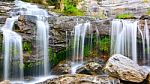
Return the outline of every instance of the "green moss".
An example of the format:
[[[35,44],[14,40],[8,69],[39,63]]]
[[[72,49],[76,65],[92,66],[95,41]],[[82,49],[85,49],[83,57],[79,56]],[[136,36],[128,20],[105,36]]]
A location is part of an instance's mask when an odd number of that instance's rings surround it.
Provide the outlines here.
[[[130,19],[134,18],[134,15],[130,13],[126,13],[124,14],[120,14],[116,15],[116,19]]]
[[[63,11],[65,15],[79,16],[83,16],[84,14],[81,10],[77,9],[76,6],[78,2],[79,1],[71,0],[65,0],[64,3],[64,11]]]
[[[66,49],[68,50],[64,49],[58,52],[54,52],[53,54],[52,48],[49,48],[49,58],[51,66],[52,67],[56,65],[61,61],[66,59],[66,58],[70,56],[71,55],[66,53],[70,52],[70,49]]]
[[[150,8],[149,8],[146,13],[148,15],[150,15]]]
[[[68,4],[66,4],[64,8],[64,14],[66,15],[79,16],[83,16],[85,14],[80,10],[75,7],[75,6]]]
[[[86,57],[90,56],[90,51],[91,53],[90,48],[90,47],[86,45],[84,48],[84,56]]]
[[[25,62],[24,65],[24,69],[27,70],[32,68],[33,67],[33,63],[31,62]]]
[[[101,52],[109,54],[110,48],[110,40],[109,36],[105,36],[101,37],[101,39],[99,41],[99,49]]]
[[[32,52],[32,46],[30,42],[26,41],[24,41],[23,44],[23,51],[27,52],[31,54]]]

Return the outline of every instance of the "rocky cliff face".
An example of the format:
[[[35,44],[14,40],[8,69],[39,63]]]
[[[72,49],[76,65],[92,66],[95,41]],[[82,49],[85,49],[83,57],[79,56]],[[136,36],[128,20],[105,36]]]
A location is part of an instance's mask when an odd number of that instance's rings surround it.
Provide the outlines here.
[[[89,17],[80,17],[72,16],[70,17],[66,16],[54,17],[56,16],[52,17],[54,16],[50,17],[49,16],[48,21],[50,26],[49,31],[50,32],[49,45],[50,46],[54,49],[55,52],[57,52],[63,49],[64,48],[66,48],[66,35],[69,41],[70,40],[72,36],[71,37],[72,30],[73,32],[74,26],[78,23],[83,23],[87,21],[91,22],[91,28],[96,29],[94,28],[98,28],[100,35],[109,35],[110,30],[111,26],[110,24],[110,20],[95,20],[95,18]],[[36,30],[36,26],[35,21],[36,23],[36,17],[32,16],[20,16],[18,22],[16,22],[17,29],[15,30],[23,36],[23,39],[31,42],[33,38],[34,37],[36,36],[33,35],[35,31],[34,32],[34,27]],[[67,36],[66,34],[67,31]],[[94,30],[93,31],[94,33]]]

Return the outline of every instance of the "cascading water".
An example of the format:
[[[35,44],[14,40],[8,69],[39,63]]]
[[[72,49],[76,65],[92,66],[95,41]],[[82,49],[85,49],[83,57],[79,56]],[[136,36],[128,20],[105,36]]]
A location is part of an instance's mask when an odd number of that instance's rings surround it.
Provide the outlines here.
[[[40,63],[40,65],[39,65],[34,69],[36,77],[38,74],[38,76],[43,75],[45,76],[48,75],[49,70],[48,66],[49,68],[49,61],[48,52],[48,48],[49,44],[48,46],[49,40],[48,41],[49,37],[49,25],[47,19],[48,15],[49,16],[47,11],[43,9],[38,8],[38,6],[36,5],[32,5],[29,3],[24,2],[20,1],[17,1],[15,2],[17,7],[16,8],[22,9],[22,8],[25,10],[21,10],[16,13],[17,14],[13,13],[11,15],[21,14],[22,15],[27,15],[36,16],[37,18],[36,23],[37,27],[36,40],[36,47],[37,45],[36,50],[37,48],[36,52],[37,50],[36,55],[37,53],[36,60],[36,64]]]
[[[22,53],[23,55],[22,48],[22,37],[19,35],[17,33],[5,28],[2,28],[3,34],[3,38],[4,52],[3,51],[4,55],[4,79],[7,80],[23,80],[23,57]]]
[[[74,29],[74,43],[73,48],[74,46],[73,51],[73,60],[72,58],[73,62],[72,64],[72,68],[71,71],[72,69],[72,74],[75,74],[77,67],[81,66],[83,62],[84,50],[85,41],[85,37],[87,32],[90,28],[90,22],[86,22],[88,23],[81,24],[77,24]]]
[[[35,45],[38,45],[37,50],[38,56],[36,56],[40,58],[41,56],[43,60],[42,63],[43,61],[42,65],[43,63],[42,68],[37,69],[44,72],[44,76],[48,75],[49,70],[48,72],[49,69],[48,66],[49,68],[49,61],[48,52],[48,48],[49,44],[48,46],[49,39],[49,35],[48,37],[49,33],[48,30],[49,32],[49,25],[47,21],[44,21],[44,17],[43,19],[39,17],[38,18],[38,19],[36,23],[37,25],[37,35],[36,40],[37,38],[37,44]],[[43,69],[45,70],[42,70]]]
[[[147,62],[143,64],[146,65],[148,65],[150,62],[147,60],[150,60],[149,53],[149,47],[150,49],[149,42],[149,30],[146,19],[145,22],[144,31],[140,30],[143,28],[140,28],[139,23],[141,22],[137,21],[121,20],[116,19],[112,21],[111,39],[111,55],[114,54],[123,54],[121,55],[127,56],[134,60],[134,61],[138,63],[139,58],[141,61],[141,59],[145,62]],[[142,46],[144,47],[142,47],[143,51],[137,49],[141,46],[139,45],[137,45],[139,36],[141,37]],[[139,56],[139,51],[141,51],[143,53],[142,56]]]
[[[143,52],[144,60],[147,65],[150,65],[150,40],[149,42],[150,39],[149,34],[150,36],[149,32],[148,23],[147,25],[147,20],[145,20],[144,30],[142,35],[143,37]]]
[[[13,31],[14,22],[18,20],[18,16],[13,16],[15,17],[7,18],[5,23],[3,27],[2,26],[1,30],[3,33],[3,46],[4,50],[3,48],[4,64],[4,79],[7,80],[23,80],[23,57],[22,42],[22,37],[20,35]]]
[[[76,63],[82,63],[83,62],[84,50],[84,46],[86,33],[89,29],[90,27],[90,23],[89,22],[82,24],[78,24],[75,26],[74,33],[74,43],[73,58],[73,62]]]
[[[16,9],[25,9],[23,10],[11,11],[10,14],[11,18],[7,18],[5,24],[1,29],[1,30],[3,33],[3,46],[4,66],[4,79],[6,80],[21,81],[24,79],[23,64],[23,57],[22,42],[22,38],[20,35],[13,31],[14,22],[18,20],[18,14],[21,15],[29,15],[36,16],[37,18],[36,25],[37,23],[36,43],[37,47],[37,57],[36,64],[38,64],[40,62],[40,66],[36,67],[35,70],[36,75],[44,75],[44,76],[48,75],[49,71],[49,59],[48,55],[49,31],[49,25],[47,19],[48,15],[47,11],[43,9],[39,9],[36,5],[31,5],[30,3],[26,3],[18,0],[15,1]],[[40,61],[39,60],[40,58]]]

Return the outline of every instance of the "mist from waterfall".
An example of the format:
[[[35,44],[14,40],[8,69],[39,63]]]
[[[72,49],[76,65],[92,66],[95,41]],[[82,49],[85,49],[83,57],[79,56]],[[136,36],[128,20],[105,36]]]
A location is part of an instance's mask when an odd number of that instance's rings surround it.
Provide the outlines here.
[[[148,25],[146,19],[144,24],[145,24],[144,28],[141,28],[140,23],[140,21],[123,20],[116,19],[112,21],[111,36],[111,55],[116,54],[121,54],[130,58],[136,62],[136,63],[143,62],[143,61],[145,62],[141,64],[144,65],[149,65],[150,62],[147,60],[150,60],[149,53],[149,47],[150,49],[149,40],[149,30]],[[139,41],[138,37],[139,38],[141,39],[140,43],[139,45]]]

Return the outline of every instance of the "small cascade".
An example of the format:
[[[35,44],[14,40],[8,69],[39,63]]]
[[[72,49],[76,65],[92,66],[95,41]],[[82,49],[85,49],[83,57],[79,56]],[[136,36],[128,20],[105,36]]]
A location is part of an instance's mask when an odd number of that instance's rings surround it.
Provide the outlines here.
[[[84,50],[84,46],[86,33],[89,29],[90,28],[90,24],[88,21],[87,23],[81,24],[77,24],[74,29],[74,46],[73,55],[73,59],[72,59],[74,63],[82,63],[83,62]]]
[[[14,22],[18,20],[18,16],[13,16],[15,17],[7,18],[5,23],[3,27],[3,28],[7,28],[8,29],[13,30]]]
[[[83,64],[84,51],[85,39],[86,33],[89,31],[90,27],[90,22],[86,22],[88,23],[78,24],[74,27],[74,39],[73,37],[74,41],[73,50],[73,55],[72,59],[73,61],[71,65],[72,65],[71,69],[71,73],[74,74],[76,73],[77,68]]]
[[[116,19],[112,21],[111,38],[111,55],[116,54],[121,54],[125,56],[127,56],[133,60],[137,63],[141,62],[143,61],[142,65],[149,65],[150,62],[148,61],[150,60],[149,53],[150,55],[149,50],[150,47],[149,42],[149,30],[148,25],[146,19],[145,21],[145,25],[142,31],[142,28],[140,28],[140,22],[138,21],[120,20]],[[142,48],[138,48],[140,47],[139,41],[139,37],[141,38],[141,42]],[[143,50],[138,50],[141,49]],[[141,53],[143,54],[140,54]]]
[[[4,79],[7,80],[23,80],[23,58],[22,43],[22,37],[18,34],[17,33],[10,30],[6,28],[2,28],[3,34],[3,40],[4,52],[3,50],[4,56],[3,54],[4,58]]]
[[[150,40],[149,42],[150,39],[149,34],[150,36],[149,32],[148,23],[147,25],[147,20],[145,20],[144,30],[143,35],[145,41],[143,42],[146,42],[142,44],[146,47],[143,48],[146,48],[142,51],[146,51],[144,53],[145,55],[144,60],[145,58],[145,62],[149,63],[147,64],[150,65],[150,60],[149,62],[150,58]],[[146,59],[147,59],[147,60],[146,61]]]
[[[38,54],[37,59],[43,59],[42,62],[41,68],[38,68],[39,71],[43,71],[41,72],[40,73],[45,72],[43,73],[45,77],[47,74],[48,76],[49,71],[49,67],[48,69],[49,65],[49,61],[48,52],[48,48],[49,44],[48,46],[49,40],[49,31],[48,33],[49,29],[49,25],[47,21],[44,21],[44,18],[42,19],[41,20],[39,16],[38,19],[36,23],[37,27],[36,44],[37,43],[36,45],[38,46],[37,49],[37,56]],[[37,64],[38,62],[40,60],[37,60]]]
[[[24,76],[23,75],[23,57],[22,42],[22,37],[20,35],[13,31],[14,22],[18,20],[18,16],[13,16],[15,17],[7,18],[5,23],[3,27],[2,26],[1,30],[3,34],[3,50],[2,54],[3,52],[4,62],[4,79],[7,80],[23,80]]]
[[[19,80],[19,81],[24,79],[23,72],[23,57],[22,42],[22,37],[20,35],[13,31],[14,22],[18,20],[18,16],[12,16],[14,17],[7,18],[5,23],[3,27],[2,26],[1,30],[3,33],[3,53],[2,51],[4,58],[4,79],[7,80]]]
[[[32,71],[34,71],[34,75],[36,76],[40,76],[43,75],[41,76],[45,75],[44,76],[48,75],[49,71],[49,61],[48,48],[49,44],[48,46],[49,40],[49,25],[47,19],[48,16],[49,18],[48,12],[46,10],[42,9],[40,9],[37,5],[33,5],[29,3],[24,2],[17,0],[15,2],[16,7],[17,5],[16,9],[23,9],[25,10],[21,10],[17,11],[17,14],[16,12],[11,14],[12,15],[20,14],[21,15],[27,15],[36,16],[37,20],[36,21],[37,30],[36,35],[36,52],[37,50],[36,55],[37,55],[35,60],[37,65],[38,64],[40,65],[35,66],[34,70]]]
[[[20,9],[18,10],[9,12],[11,17],[6,19],[6,21],[4,25],[1,29],[1,30],[3,34],[3,51],[2,51],[4,59],[4,80],[22,81],[23,81],[24,77],[23,61],[22,38],[20,35],[13,31],[13,27],[16,20],[17,22],[19,15],[29,15],[36,16],[37,20],[36,21],[37,26],[36,39],[36,60],[36,64],[39,64],[35,69],[36,76],[45,76],[49,75],[49,57],[48,53],[49,33],[49,25],[47,19],[48,15],[49,16],[47,11],[43,9],[37,8],[39,7],[35,5],[31,5],[30,3],[23,2],[19,0],[16,0],[15,3],[15,9]]]

